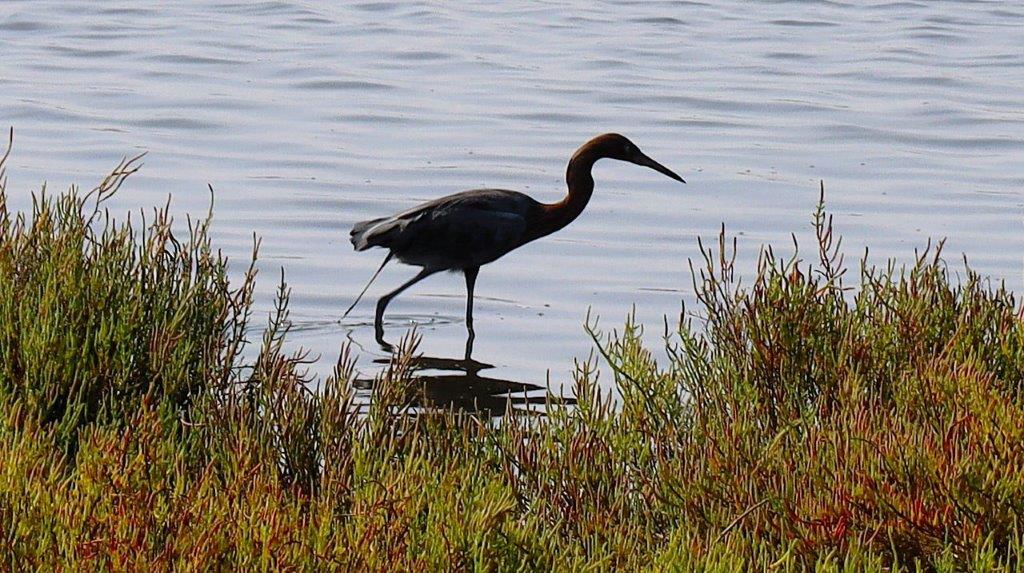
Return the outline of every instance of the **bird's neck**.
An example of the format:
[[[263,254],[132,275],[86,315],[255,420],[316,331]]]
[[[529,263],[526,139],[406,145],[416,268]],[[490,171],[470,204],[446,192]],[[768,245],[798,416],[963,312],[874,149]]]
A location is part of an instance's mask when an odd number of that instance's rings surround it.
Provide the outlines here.
[[[593,153],[591,149],[585,146],[575,153],[568,164],[566,175],[568,194],[559,202],[543,205],[543,215],[536,229],[537,237],[545,236],[561,229],[577,218],[585,208],[591,198],[594,187],[594,182],[591,171],[594,164],[600,157]]]

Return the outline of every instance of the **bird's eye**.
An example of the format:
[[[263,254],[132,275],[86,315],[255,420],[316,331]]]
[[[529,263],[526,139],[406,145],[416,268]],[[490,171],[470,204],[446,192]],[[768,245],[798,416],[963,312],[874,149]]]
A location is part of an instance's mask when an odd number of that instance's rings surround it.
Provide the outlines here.
[[[627,144],[624,148],[625,153],[628,154],[633,154],[635,150],[634,151],[634,147],[631,145]]]

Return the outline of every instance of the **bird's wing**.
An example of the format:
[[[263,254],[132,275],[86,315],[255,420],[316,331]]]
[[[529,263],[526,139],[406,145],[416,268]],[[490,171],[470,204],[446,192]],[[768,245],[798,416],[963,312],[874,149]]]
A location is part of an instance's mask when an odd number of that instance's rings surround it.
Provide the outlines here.
[[[523,210],[537,203],[527,195],[514,191],[499,189],[476,189],[453,194],[424,203],[393,216],[394,219],[415,217],[427,212],[441,212],[456,209],[471,208],[486,211],[523,214]]]
[[[482,205],[456,202],[437,209],[425,211],[407,221],[394,247],[402,259],[405,250],[413,258],[418,252],[427,255],[435,254],[444,261],[438,260],[435,266],[468,266],[484,264],[501,256],[524,243],[527,227],[527,218],[520,212],[496,210],[493,205]]]
[[[482,241],[489,237],[495,247],[499,245],[511,245],[508,249],[514,248],[523,235],[530,212],[536,209],[539,204],[531,198],[518,192],[492,189],[481,189],[454,194],[422,204],[390,217],[358,223],[352,230],[352,241],[358,251],[374,246],[380,246],[400,250],[413,247],[412,242],[429,245],[450,245],[452,241],[467,234],[475,235]]]

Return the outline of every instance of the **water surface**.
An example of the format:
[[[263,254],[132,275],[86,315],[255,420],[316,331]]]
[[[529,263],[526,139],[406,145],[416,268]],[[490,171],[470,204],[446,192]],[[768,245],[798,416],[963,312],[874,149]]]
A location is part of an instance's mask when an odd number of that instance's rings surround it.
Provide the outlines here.
[[[696,237],[713,237],[722,223],[740,238],[740,269],[752,269],[759,244],[789,245],[791,232],[806,240],[821,178],[851,258],[869,246],[873,257],[906,260],[931,237],[948,237],[948,253],[968,252],[974,268],[1023,289],[1024,136],[1024,5],[1010,2],[539,2],[517,7],[489,3],[371,2],[325,7],[313,2],[53,2],[9,0],[0,7],[0,124],[16,127],[16,146],[9,170],[14,204],[27,207],[30,188],[93,184],[123,156],[148,150],[146,164],[111,205],[122,212],[171,200],[177,214],[206,212],[208,182],[216,188],[215,241],[237,262],[248,256],[254,232],[262,237],[260,306],[267,309],[282,266],[292,290],[293,340],[324,356],[317,370],[325,373],[349,337],[360,349],[362,371],[373,372],[372,299],[415,274],[411,267],[390,267],[348,320],[337,320],[383,257],[381,252],[352,253],[346,232],[356,221],[393,212],[443,194],[484,186],[518,189],[550,202],[564,194],[564,164],[576,146],[599,132],[620,131],[690,182],[685,187],[641,167],[606,161],[596,167],[597,190],[587,211],[571,226],[483,268],[477,284],[475,359],[497,365],[497,377],[538,384],[567,382],[576,358],[586,358],[592,345],[581,326],[588,307],[609,327],[618,326],[633,305],[656,347],[665,314],[674,318],[693,293],[686,259],[698,256]],[[462,354],[464,286],[460,276],[438,274],[393,302],[387,324],[391,338],[418,322],[425,353],[448,358]]]

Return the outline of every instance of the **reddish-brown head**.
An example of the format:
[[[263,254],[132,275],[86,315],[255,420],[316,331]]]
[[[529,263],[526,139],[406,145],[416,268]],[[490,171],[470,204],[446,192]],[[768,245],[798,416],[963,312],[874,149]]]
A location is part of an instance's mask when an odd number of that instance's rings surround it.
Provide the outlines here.
[[[627,138],[617,133],[606,133],[590,140],[577,151],[576,156],[585,155],[595,161],[601,158],[609,158],[624,161],[651,168],[675,180],[686,183],[681,177],[644,154],[636,145]]]

